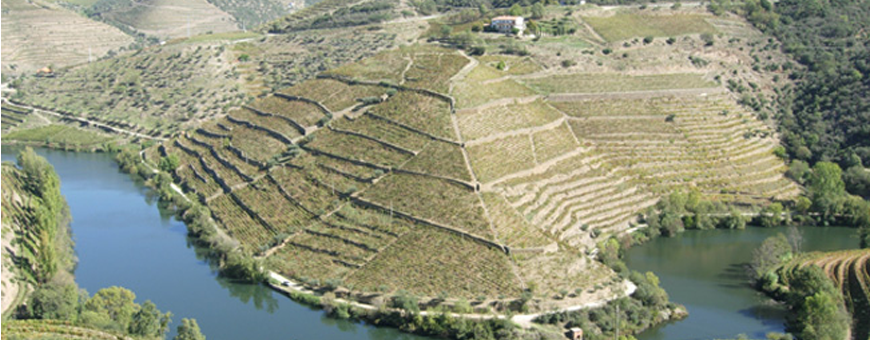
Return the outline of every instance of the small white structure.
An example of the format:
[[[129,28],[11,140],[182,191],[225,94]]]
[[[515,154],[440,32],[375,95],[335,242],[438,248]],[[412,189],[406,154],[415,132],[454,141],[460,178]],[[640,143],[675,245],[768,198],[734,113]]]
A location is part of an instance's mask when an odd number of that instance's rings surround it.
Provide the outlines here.
[[[507,33],[511,32],[515,28],[522,32],[525,28],[524,21],[524,17],[514,16],[499,16],[492,19],[490,26],[494,29],[500,32]]]

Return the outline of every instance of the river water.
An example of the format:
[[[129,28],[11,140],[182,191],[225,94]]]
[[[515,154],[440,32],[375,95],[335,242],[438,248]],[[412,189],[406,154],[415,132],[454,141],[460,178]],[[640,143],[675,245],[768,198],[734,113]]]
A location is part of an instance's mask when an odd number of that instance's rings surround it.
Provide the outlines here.
[[[79,263],[75,273],[79,286],[93,293],[99,289],[115,285],[129,288],[137,294],[137,302],[151,300],[162,310],[172,311],[175,321],[171,327],[170,338],[181,318],[196,318],[208,339],[374,339],[425,339],[389,329],[325,317],[323,312],[303,306],[261,285],[238,284],[221,279],[188,241],[185,225],[157,207],[157,199],[149,195],[148,190],[120,172],[109,154],[75,153],[38,149],[54,166],[61,179],[61,191],[68,201],[73,219],[72,226]],[[766,238],[786,229],[748,228],[742,231],[732,230],[688,231],[675,238],[660,238],[628,251],[626,262],[631,269],[656,272],[674,302],[685,304],[691,315],[685,320],[659,326],[640,335],[640,340],[674,340],[732,338],[739,334],[762,339],[767,332],[783,330],[784,309],[747,286],[743,267],[750,260],[752,251]],[[828,250],[857,248],[858,244],[854,229],[838,228],[802,228],[805,250]],[[14,161],[16,149],[3,147],[2,161]]]
[[[121,173],[109,154],[76,153],[39,149],[38,153],[49,160],[61,178],[61,191],[70,206],[76,253],[79,259],[75,274],[78,285],[92,294],[103,287],[122,286],[132,290],[137,296],[137,302],[152,301],[162,310],[173,312],[173,321],[168,339],[172,337],[181,318],[195,318],[209,340],[236,339],[326,339],[419,340],[424,338],[402,333],[392,328],[375,327],[345,320],[338,320],[326,317],[323,312],[299,304],[261,285],[237,284],[220,278],[189,242],[184,224],[157,207],[157,199],[149,195],[147,189],[135,183],[125,174]],[[18,150],[3,146],[2,161],[14,161]]]
[[[767,238],[780,232],[787,233],[787,228],[772,228],[749,227],[744,230],[727,230],[689,231],[672,238],[659,238],[641,246],[634,247],[627,252],[625,261],[629,268],[643,272],[652,271],[660,278],[661,284],[669,294],[671,301],[685,305],[689,312],[689,317],[684,320],[662,325],[638,335],[638,340],[676,340],[733,338],[742,333],[753,339],[763,339],[768,332],[783,332],[785,309],[754,290],[748,285],[744,267],[751,259],[752,253]],[[813,227],[799,228],[803,237],[803,251],[851,249],[858,248],[859,244],[855,229],[838,227],[821,228]]]

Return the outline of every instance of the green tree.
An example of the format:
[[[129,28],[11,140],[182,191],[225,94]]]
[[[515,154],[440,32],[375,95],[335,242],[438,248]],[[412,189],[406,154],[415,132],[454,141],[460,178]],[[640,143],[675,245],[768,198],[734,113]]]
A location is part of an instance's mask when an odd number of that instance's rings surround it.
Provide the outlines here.
[[[170,173],[174,171],[179,166],[180,162],[179,158],[173,154],[169,154],[169,155],[161,158],[159,162],[159,167],[162,171]]]
[[[514,3],[510,8],[508,12],[510,16],[522,16],[524,11],[523,12],[523,8],[517,3]]]
[[[844,339],[850,326],[848,317],[840,302],[830,294],[825,292],[820,292],[806,298],[798,313],[796,322],[799,338],[804,339],[831,340],[840,340]]]
[[[133,314],[128,330],[129,334],[147,337],[158,337],[163,338],[168,329],[168,325],[171,320],[171,313],[161,313],[157,308],[155,304],[150,301],[146,301],[137,312]]]
[[[177,340],[205,340],[206,338],[202,333],[195,319],[191,319],[183,318],[180,324],[177,328],[177,335],[172,339]]]
[[[99,291],[85,303],[84,310],[93,312],[97,314],[106,316],[118,325],[120,329],[127,330],[132,320],[132,316],[136,311],[138,305],[134,302],[135,294],[131,291],[122,287],[114,286],[109,288],[104,288]]]
[[[75,320],[77,314],[78,304],[78,293],[75,284],[60,284],[46,283],[38,286],[31,296],[29,306],[29,313],[32,317],[40,319],[67,320]]]
[[[780,225],[783,220],[782,216],[784,209],[781,203],[772,203],[766,207],[761,210],[758,216],[758,220],[763,227],[775,227]]]
[[[845,192],[845,184],[842,179],[842,171],[837,164],[830,162],[819,162],[813,167],[813,171],[810,182],[810,189],[814,195],[823,195],[842,196]]]
[[[811,194],[813,205],[813,210],[822,214],[822,218],[826,223],[832,219],[834,215],[840,213],[843,208],[845,193],[845,185],[842,179],[842,172],[840,168],[837,164],[829,162],[818,162],[814,167],[809,183],[809,189]]]
[[[793,255],[793,250],[786,236],[779,232],[776,236],[770,237],[764,240],[761,246],[753,252],[753,257],[750,263],[750,267],[755,279],[759,279],[782,263],[791,259]]]
[[[531,17],[535,19],[539,19],[543,17],[544,15],[544,7],[542,3],[538,2],[531,6]]]

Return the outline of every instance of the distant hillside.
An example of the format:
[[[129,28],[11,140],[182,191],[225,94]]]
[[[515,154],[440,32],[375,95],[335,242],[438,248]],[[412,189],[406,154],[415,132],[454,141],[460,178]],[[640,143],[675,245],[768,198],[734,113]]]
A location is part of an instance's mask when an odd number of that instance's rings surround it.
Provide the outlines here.
[[[2,0],[2,70],[4,74],[28,74],[45,67],[51,66],[56,68],[71,65],[86,63],[90,56],[94,61],[112,51],[116,52],[121,48],[129,45],[135,40],[118,29],[107,24],[92,20],[70,10],[47,1]]]
[[[123,0],[100,0],[87,10],[92,17],[120,26],[127,26],[139,32],[165,40],[184,37],[206,33],[218,33],[239,30],[240,27],[235,19],[229,14],[205,0],[147,0],[143,1]]]
[[[207,0],[212,4],[233,16],[239,24],[248,29],[252,29],[265,23],[281,17],[291,12],[304,6],[304,2],[299,0]]]

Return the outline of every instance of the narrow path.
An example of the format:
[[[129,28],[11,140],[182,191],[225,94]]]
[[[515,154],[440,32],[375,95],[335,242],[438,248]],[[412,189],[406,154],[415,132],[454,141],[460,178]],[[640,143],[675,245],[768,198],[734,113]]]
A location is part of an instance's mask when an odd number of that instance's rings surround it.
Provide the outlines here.
[[[126,134],[134,137],[159,141],[166,141],[166,138],[156,137],[151,136],[107,125],[103,123],[93,121],[88,119],[42,109],[24,104],[12,102],[5,98],[1,100],[8,104],[17,106],[32,110],[35,114],[41,112],[61,118],[74,120],[92,126],[120,134]]]
[[[579,101],[591,99],[638,99],[665,96],[681,96],[694,95],[703,96],[721,93],[727,90],[722,87],[712,87],[710,88],[669,89],[657,90],[629,91],[614,92],[582,93],[553,93],[547,96],[547,99],[552,102],[564,102]]]
[[[401,79],[399,83],[399,85],[403,85],[406,81],[406,74],[408,71],[413,65],[414,61],[413,57],[408,57],[406,60],[408,61],[407,65],[401,73]]]
[[[509,319],[513,322],[524,328],[529,328],[533,326],[533,320],[539,316],[558,313],[575,311],[599,307],[604,305],[609,302],[619,298],[633,294],[636,290],[638,286],[626,279],[623,283],[624,288],[618,293],[579,305],[564,307],[541,313],[523,314],[514,315]],[[269,283],[269,286],[276,290],[289,293],[294,292],[318,296],[323,295],[306,288],[302,285],[275,272],[268,271],[269,278],[278,282],[278,284]],[[476,320],[507,319],[509,315],[489,313],[485,314],[473,313],[446,313],[452,317]],[[375,306],[339,298],[335,298],[334,302],[346,304],[362,309],[371,311],[380,310]],[[421,311],[420,315],[439,315],[443,312],[437,312]],[[398,312],[403,312],[403,309],[387,308],[387,311]]]
[[[472,70],[478,66],[479,62],[475,59],[470,57],[461,50],[458,50],[459,54],[469,60],[469,63],[467,64],[449,79],[449,84],[448,94],[452,95],[453,93],[454,86],[456,82],[464,79]]]

